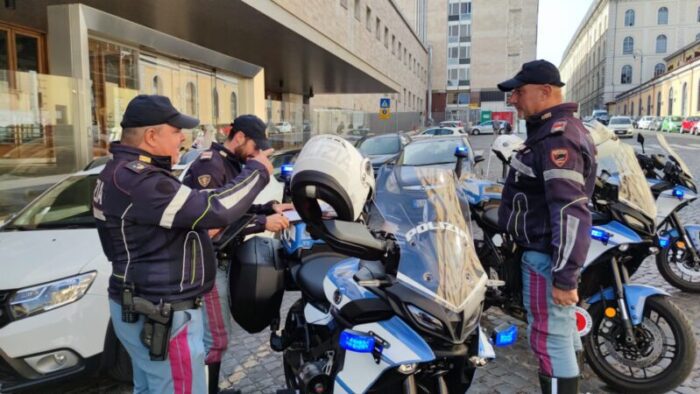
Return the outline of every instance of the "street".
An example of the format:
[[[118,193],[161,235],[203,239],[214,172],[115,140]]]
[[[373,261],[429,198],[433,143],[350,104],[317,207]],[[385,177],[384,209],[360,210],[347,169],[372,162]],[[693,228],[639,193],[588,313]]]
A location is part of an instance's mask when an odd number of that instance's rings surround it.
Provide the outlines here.
[[[222,386],[232,385],[246,393],[272,393],[285,386],[280,354],[271,351],[268,345],[269,332],[265,331],[257,335],[249,335],[237,326],[222,365],[222,371],[227,377]],[[469,392],[478,393],[539,393],[535,360],[529,351],[525,325],[509,318],[497,311],[491,309],[482,320],[487,328],[492,327],[505,320],[518,323],[520,336],[516,345],[509,348],[496,348],[497,359],[479,369]],[[640,269],[631,279],[635,282],[659,287],[671,294],[671,299],[686,315],[691,323],[696,338],[700,343],[700,295],[682,293],[665,282],[658,272],[653,258],[647,258]],[[116,383],[106,378],[85,378],[80,380],[53,387],[53,392],[84,393],[128,393],[131,389],[129,385]],[[687,163],[693,172],[700,175],[700,137],[684,135],[666,135],[668,141]],[[674,392],[683,393],[700,393],[700,363],[696,360],[691,376]],[[611,392],[587,367],[582,384],[582,392],[598,393]],[[486,157],[490,144],[496,136],[491,135],[469,136],[474,151],[483,150]],[[682,210],[679,215],[684,223],[700,223],[700,212],[697,201],[692,205]],[[654,152],[660,149],[653,132],[644,132],[647,152]],[[298,297],[298,293],[287,293],[284,298],[282,316]],[[494,156],[491,160],[489,175],[500,174],[500,163]],[[639,150],[636,138],[625,141]],[[485,171],[488,160],[478,165]]]

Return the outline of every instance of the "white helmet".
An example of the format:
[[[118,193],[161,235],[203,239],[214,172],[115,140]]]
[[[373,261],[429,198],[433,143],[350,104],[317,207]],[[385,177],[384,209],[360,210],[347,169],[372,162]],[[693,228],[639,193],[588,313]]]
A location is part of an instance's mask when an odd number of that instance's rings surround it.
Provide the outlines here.
[[[321,200],[330,205],[335,211],[339,220],[354,221],[358,219],[367,200],[373,193],[375,182],[371,162],[360,153],[351,143],[340,137],[333,135],[320,135],[312,138],[307,142],[296,160],[290,186],[292,197],[295,207],[304,221],[314,223],[321,223],[321,214],[316,201]]]

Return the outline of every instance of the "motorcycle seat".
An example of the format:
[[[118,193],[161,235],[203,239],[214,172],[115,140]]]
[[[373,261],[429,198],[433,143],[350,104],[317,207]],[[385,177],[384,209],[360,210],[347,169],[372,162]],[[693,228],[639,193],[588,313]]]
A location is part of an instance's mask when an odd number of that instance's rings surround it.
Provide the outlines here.
[[[347,258],[347,256],[332,252],[322,252],[313,254],[306,257],[299,266],[295,267],[292,272],[295,278],[297,284],[301,291],[309,298],[317,303],[324,305],[328,305],[328,301],[326,298],[323,287],[323,282],[326,275],[330,268],[337,263]]]

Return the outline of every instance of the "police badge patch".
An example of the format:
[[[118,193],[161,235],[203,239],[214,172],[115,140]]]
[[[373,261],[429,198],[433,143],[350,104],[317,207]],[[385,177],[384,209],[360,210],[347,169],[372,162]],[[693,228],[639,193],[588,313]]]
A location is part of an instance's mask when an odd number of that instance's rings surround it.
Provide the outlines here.
[[[202,187],[207,187],[209,184],[211,180],[211,175],[202,175],[197,178],[199,183]]]
[[[556,121],[552,126],[550,132],[551,130],[551,133],[561,132],[565,131],[566,125],[567,125],[567,121]]]
[[[550,153],[550,157],[552,161],[557,167],[561,167],[565,165],[569,158],[569,153],[568,149],[564,148],[559,148],[555,149],[552,149]]]

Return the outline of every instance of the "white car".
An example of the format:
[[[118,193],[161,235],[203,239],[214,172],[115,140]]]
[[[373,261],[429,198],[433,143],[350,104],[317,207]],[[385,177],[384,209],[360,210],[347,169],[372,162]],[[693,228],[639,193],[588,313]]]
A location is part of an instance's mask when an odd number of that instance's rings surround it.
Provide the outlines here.
[[[0,244],[3,254],[0,264],[0,387],[3,392],[58,380],[89,370],[104,368],[113,378],[131,382],[130,358],[114,334],[110,321],[107,287],[112,268],[103,252],[92,214],[92,193],[98,176],[104,166],[100,166],[70,175],[47,190],[0,227]],[[256,203],[282,199],[283,183],[271,176],[271,181],[256,199]],[[183,174],[185,167],[177,165],[173,172]]]
[[[274,130],[280,133],[291,133],[292,131],[292,125],[288,122],[278,122],[280,123],[275,123],[273,126],[273,130]]]
[[[439,136],[458,135],[463,134],[462,129],[455,127],[432,127],[424,130],[415,136],[418,137],[426,137]]]
[[[637,127],[639,129],[649,129],[655,117],[653,116],[644,116],[638,120]]]
[[[626,137],[632,137],[634,128],[631,117],[626,116],[615,116],[610,119],[607,127],[613,131],[615,135],[621,138]]]
[[[471,132],[472,135],[489,134],[494,134],[494,126],[497,133],[502,134],[507,128],[505,121],[496,120],[494,121],[486,121],[472,127]]]

